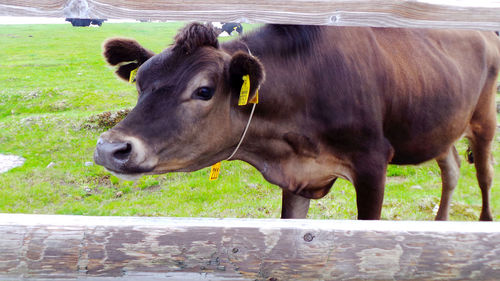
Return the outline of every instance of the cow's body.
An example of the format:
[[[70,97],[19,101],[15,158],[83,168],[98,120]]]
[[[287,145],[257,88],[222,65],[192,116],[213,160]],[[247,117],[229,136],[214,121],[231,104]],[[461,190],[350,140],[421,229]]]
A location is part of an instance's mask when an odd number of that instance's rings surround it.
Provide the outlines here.
[[[500,65],[500,42],[493,32],[435,30],[294,26],[269,25],[256,32],[220,46],[196,25],[191,25],[178,35],[176,45],[149,60],[150,53],[143,49],[139,52],[145,61],[138,74],[138,89],[143,93],[129,117],[102,137],[101,143],[126,142],[132,145],[132,151],[124,163],[106,155],[105,144],[98,147],[95,160],[109,169],[122,174],[157,173],[195,170],[225,159],[233,152],[249,117],[250,106],[237,107],[237,90],[242,81],[232,77],[250,74],[253,95],[259,86],[259,100],[249,131],[234,158],[248,162],[257,168],[267,180],[283,188],[283,217],[305,217],[311,198],[320,198],[327,194],[335,180],[340,177],[353,182],[357,193],[358,217],[364,219],[380,218],[387,164],[416,164],[436,158],[442,171],[443,195],[437,219],[447,219],[450,196],[458,178],[459,162],[453,143],[465,133],[470,138],[483,197],[482,219],[491,220],[488,196],[492,178],[490,151],[496,124],[494,90]],[[209,100],[180,106],[171,94],[164,93],[164,100],[153,94],[159,88],[170,89],[176,83],[179,98],[183,100],[201,85],[213,85],[215,93]],[[200,123],[195,128],[180,124],[180,119]],[[110,47],[106,56],[112,62],[116,48]],[[171,111],[162,111],[155,107],[160,103]],[[133,147],[141,147],[139,156],[134,156]],[[198,143],[194,138],[205,138],[205,144]],[[175,141],[185,148],[172,148]],[[214,126],[217,121],[217,131],[207,129]]]

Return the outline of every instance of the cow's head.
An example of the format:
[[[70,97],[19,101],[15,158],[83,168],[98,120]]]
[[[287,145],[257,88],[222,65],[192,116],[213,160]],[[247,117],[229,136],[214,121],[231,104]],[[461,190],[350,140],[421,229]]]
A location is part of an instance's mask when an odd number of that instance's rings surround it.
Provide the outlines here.
[[[249,74],[251,83],[250,92],[250,99],[264,79],[264,70],[259,60],[244,51],[229,54],[219,47],[216,33],[211,26],[194,23],[183,28],[176,37],[173,45],[162,52],[156,55],[133,40],[120,38],[110,39],[104,43],[104,55],[109,64],[117,67],[116,74],[128,82],[131,71],[138,68],[137,75],[135,79],[138,92],[138,101],[135,107],[124,120],[108,131],[102,134],[97,144],[94,157],[96,163],[119,175],[137,176],[144,174],[157,174],[175,171],[193,171],[213,164],[228,157],[238,142],[248,117],[249,106],[237,106],[243,76]]]

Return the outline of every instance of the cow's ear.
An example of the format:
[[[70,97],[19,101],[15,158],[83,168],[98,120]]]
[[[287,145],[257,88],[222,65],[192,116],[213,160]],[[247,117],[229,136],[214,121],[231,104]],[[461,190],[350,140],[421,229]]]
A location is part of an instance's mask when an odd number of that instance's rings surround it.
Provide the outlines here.
[[[130,72],[137,68],[154,55],[154,53],[144,48],[136,41],[132,39],[122,38],[112,38],[105,41],[103,45],[103,55],[108,63],[113,66],[119,65],[118,66],[116,73],[119,77],[129,82]]]
[[[242,87],[244,75],[249,75],[250,83],[250,88],[248,100],[251,100],[254,96],[257,90],[264,81],[265,79],[265,71],[263,66],[259,60],[255,57],[249,54],[242,52],[238,52],[233,55],[230,61],[228,69],[228,74],[229,84],[232,92],[239,96]]]

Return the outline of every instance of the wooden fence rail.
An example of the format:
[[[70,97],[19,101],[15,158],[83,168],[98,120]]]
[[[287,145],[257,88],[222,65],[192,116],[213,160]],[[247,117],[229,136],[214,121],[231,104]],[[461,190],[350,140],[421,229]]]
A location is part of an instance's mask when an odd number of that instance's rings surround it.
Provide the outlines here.
[[[414,222],[246,219],[112,217],[98,217],[43,215],[0,214],[0,280],[20,279],[27,280],[67,279],[90,280],[107,280],[111,277],[118,277],[122,280],[350,280],[496,280],[500,277],[500,224],[495,222]]]
[[[213,21],[228,21],[274,23],[359,26],[464,28],[500,30],[500,1],[482,0],[345,0],[256,0],[252,1],[200,0],[169,1],[161,0],[147,0],[143,1],[129,0],[124,1],[118,0],[0,0],[0,16],[26,16],[71,17],[158,20],[168,20],[183,21],[190,20]]]

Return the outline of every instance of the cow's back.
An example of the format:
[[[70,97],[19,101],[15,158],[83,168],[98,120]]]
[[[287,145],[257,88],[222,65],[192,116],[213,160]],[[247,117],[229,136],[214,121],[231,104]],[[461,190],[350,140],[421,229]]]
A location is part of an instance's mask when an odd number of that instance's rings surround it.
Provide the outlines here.
[[[422,30],[418,29],[402,30],[373,29],[377,51],[383,54],[384,67],[373,69],[378,73],[385,73],[392,81],[382,78],[382,90],[380,94],[384,96],[384,134],[395,150],[393,163],[417,163],[434,158],[443,152],[455,141],[462,136],[478,106],[482,94],[495,95],[491,92],[485,93],[484,88],[488,81],[496,80],[500,61],[498,40],[492,32],[484,32],[457,30]]]
[[[262,58],[268,74],[273,76],[273,81],[283,81],[293,85],[295,104],[284,96],[276,103],[285,105],[282,112],[299,112],[293,124],[301,123],[304,128],[316,127],[323,142],[346,151],[352,148],[369,145],[369,141],[382,135],[389,141],[394,149],[393,163],[414,164],[434,158],[444,151],[463,134],[475,109],[486,81],[497,76],[500,59],[498,49],[498,38],[491,32],[455,30],[401,29],[372,28],[323,27],[308,51],[295,58],[296,66],[289,62],[279,64],[275,58]],[[275,82],[271,86],[274,90],[273,95],[281,95],[275,90],[288,87]],[[311,117],[304,120],[303,115]]]

